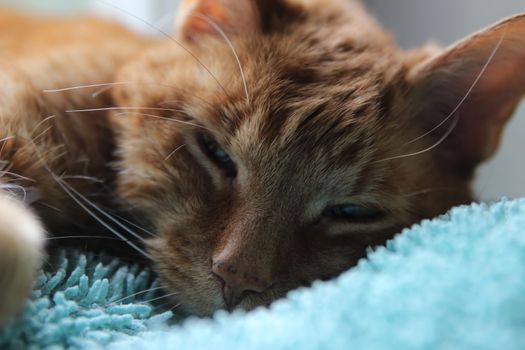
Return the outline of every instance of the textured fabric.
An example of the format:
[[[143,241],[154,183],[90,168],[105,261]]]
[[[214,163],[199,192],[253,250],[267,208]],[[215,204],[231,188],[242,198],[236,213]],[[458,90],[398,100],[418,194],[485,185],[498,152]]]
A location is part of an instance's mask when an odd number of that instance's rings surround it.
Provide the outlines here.
[[[20,350],[25,349],[92,349],[111,342],[120,336],[140,333],[171,318],[171,313],[167,312],[155,314],[155,307],[145,302],[155,298],[160,289],[148,270],[142,270],[135,266],[127,266],[117,259],[91,254],[82,254],[72,251],[60,251],[54,259],[50,259],[55,267],[52,272],[42,272],[37,281],[31,301],[27,305],[25,313],[11,324],[0,331],[0,349]]]
[[[525,199],[486,205],[475,205],[453,209],[449,214],[405,230],[385,247],[372,252],[354,268],[333,281],[317,283],[312,287],[291,292],[288,298],[275,303],[270,309],[259,309],[250,313],[236,312],[230,315],[220,311],[213,319],[190,319],[178,325],[167,325],[168,313],[155,316],[151,306],[140,303],[154,295],[128,300],[126,306],[108,306],[108,302],[152,286],[141,272],[123,267],[116,260],[109,265],[98,264],[94,258],[62,256],[63,266],[56,273],[42,278],[25,316],[12,327],[0,333],[0,349],[10,342],[18,349],[24,341],[40,346],[55,346],[50,348],[133,350],[150,349],[429,349],[523,349],[525,345]],[[89,275],[89,281],[85,281],[88,268],[96,265],[99,271]],[[75,273],[65,266],[68,262],[81,270]]]

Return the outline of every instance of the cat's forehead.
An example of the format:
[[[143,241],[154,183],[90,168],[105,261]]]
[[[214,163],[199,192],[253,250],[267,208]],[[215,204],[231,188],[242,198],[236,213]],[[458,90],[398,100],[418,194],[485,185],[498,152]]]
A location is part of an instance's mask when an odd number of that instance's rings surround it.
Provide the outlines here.
[[[270,144],[291,150],[295,146],[303,150],[309,147],[322,148],[338,148],[345,144],[353,144],[374,127],[384,111],[384,105],[389,85],[388,77],[391,73],[384,63],[378,61],[375,53],[365,52],[347,53],[302,53],[302,60],[298,58],[300,50],[275,55],[269,54],[270,46],[265,53],[264,49],[244,60],[245,62],[256,61],[257,65],[245,66],[244,75],[230,76],[230,81],[235,80],[237,89],[222,98],[212,106],[212,119],[221,130],[235,140],[247,143]]]

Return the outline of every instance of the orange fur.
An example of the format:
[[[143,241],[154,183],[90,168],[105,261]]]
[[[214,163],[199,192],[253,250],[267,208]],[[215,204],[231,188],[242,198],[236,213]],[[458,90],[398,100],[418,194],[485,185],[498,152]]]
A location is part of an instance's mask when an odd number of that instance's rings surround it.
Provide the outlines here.
[[[90,176],[108,183],[97,203],[127,209],[156,234],[146,245],[165,287],[174,293],[184,311],[205,316],[220,308],[252,308],[269,303],[296,287],[310,284],[313,280],[332,278],[356,263],[369,246],[382,244],[402,228],[472,200],[470,184],[476,165],[494,152],[502,127],[525,90],[525,75],[509,76],[505,61],[515,67],[525,65],[524,17],[516,17],[472,37],[443,53],[435,48],[403,53],[356,1],[256,0],[200,0],[187,5],[174,40],[148,43],[113,25],[93,20],[41,21],[20,18],[7,26],[19,39],[0,40],[13,58],[0,66],[8,84],[1,87],[0,117],[4,137],[15,136],[0,143],[0,160],[8,161],[13,172],[35,180],[44,198],[33,206],[48,225],[61,225],[67,217],[88,218],[84,211],[75,206],[50,174]],[[335,220],[322,214],[326,208],[351,202],[382,212],[372,220]],[[41,90],[113,81],[132,83],[112,86],[111,93],[92,98],[90,89],[47,95]],[[231,173],[203,148],[205,135],[228,154],[236,172]],[[76,179],[66,179],[82,195],[91,197],[100,185]],[[64,113],[64,109],[81,109],[115,105],[126,110],[107,112]],[[501,27],[509,33],[508,40],[501,43],[493,64],[480,75],[499,39]],[[447,118],[472,86],[472,98]],[[52,213],[42,202],[58,207],[62,214]],[[118,155],[113,169],[107,165]],[[51,113],[56,117],[40,124]],[[73,28],[87,28],[78,35]],[[20,179],[21,186],[32,186]],[[3,181],[14,180],[6,174]]]
[[[85,84],[113,81],[116,68],[143,46],[144,42],[116,25],[93,19],[58,20],[54,19],[38,20],[7,11],[0,13],[0,74],[0,209],[0,221],[13,220],[13,224],[20,222],[19,231],[3,224],[0,233],[0,255],[9,259],[1,261],[0,278],[6,287],[12,285],[12,291],[5,287],[0,299],[0,321],[21,307],[21,299],[28,295],[33,270],[41,258],[40,250],[43,245],[43,236],[32,244],[23,239],[27,232],[23,225],[32,220],[33,213],[9,199],[14,192],[22,199],[35,189],[39,192],[40,200],[33,204],[34,210],[45,222],[47,227],[54,230],[70,225],[83,225],[89,218],[85,212],[73,204],[71,200],[58,185],[52,174],[65,179],[81,192],[87,194],[99,194],[103,203],[109,191],[102,190],[100,184],[87,178],[96,178],[111,184],[114,176],[109,162],[113,159],[114,139],[106,113],[97,113],[87,118],[83,115],[64,112],[77,106],[103,107],[111,103],[107,93],[93,99],[89,91],[74,91],[58,94],[47,94],[43,90]],[[15,272],[15,264],[19,266],[21,272]]]

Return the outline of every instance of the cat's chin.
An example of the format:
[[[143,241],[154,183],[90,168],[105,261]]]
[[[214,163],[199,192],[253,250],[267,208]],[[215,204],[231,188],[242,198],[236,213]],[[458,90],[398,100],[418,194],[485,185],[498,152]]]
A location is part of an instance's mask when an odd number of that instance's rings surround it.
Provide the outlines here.
[[[193,316],[205,318],[213,317],[216,312],[221,311],[230,311],[224,302],[221,302],[217,305],[210,305],[209,301],[204,302],[200,304],[196,303],[180,303],[180,301],[174,305],[178,305],[180,306],[173,310],[177,312],[184,315],[189,316]]]
[[[241,311],[248,312],[261,307],[269,307],[275,300],[264,294],[251,296],[245,298],[236,305],[232,307],[228,306],[221,295],[217,294],[217,297],[207,298],[200,302],[193,300],[188,300],[184,301],[179,299],[174,300],[174,305],[179,305],[174,310],[184,315],[201,317],[205,318],[208,317],[212,317],[218,312],[232,312]]]

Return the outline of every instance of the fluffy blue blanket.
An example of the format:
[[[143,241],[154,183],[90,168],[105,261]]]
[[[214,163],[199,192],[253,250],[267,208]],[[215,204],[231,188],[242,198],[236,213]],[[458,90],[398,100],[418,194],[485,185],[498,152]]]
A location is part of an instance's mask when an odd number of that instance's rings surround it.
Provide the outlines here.
[[[333,281],[315,284],[311,288],[292,291],[287,299],[277,302],[269,309],[259,309],[253,312],[217,313],[213,319],[190,319],[174,324],[169,322],[172,313],[160,311],[146,301],[156,298],[156,284],[149,273],[115,260],[80,254],[62,252],[56,270],[41,275],[25,314],[10,326],[0,331],[0,349],[27,349],[183,349],[473,349],[523,349],[525,345],[525,200],[499,202],[490,206],[485,204],[456,208],[448,214],[405,230],[385,247],[372,252],[355,267]],[[147,294],[138,292],[152,288]]]

